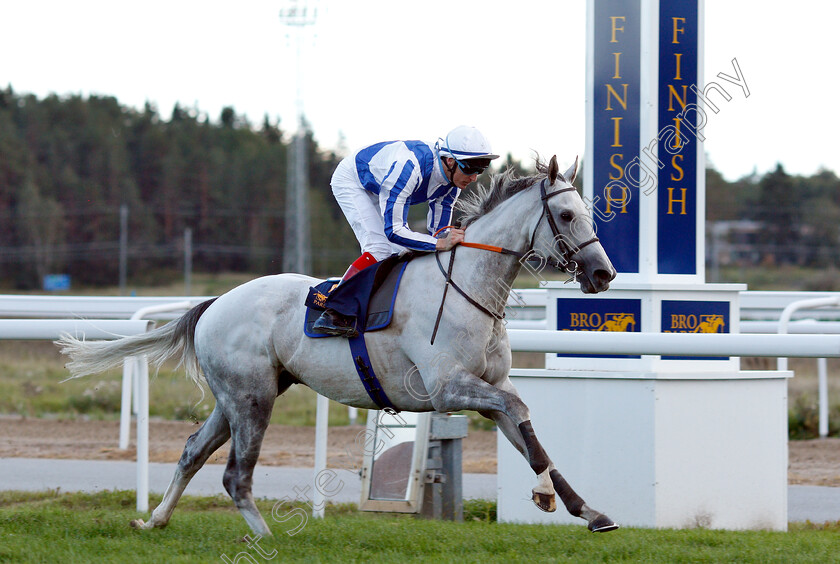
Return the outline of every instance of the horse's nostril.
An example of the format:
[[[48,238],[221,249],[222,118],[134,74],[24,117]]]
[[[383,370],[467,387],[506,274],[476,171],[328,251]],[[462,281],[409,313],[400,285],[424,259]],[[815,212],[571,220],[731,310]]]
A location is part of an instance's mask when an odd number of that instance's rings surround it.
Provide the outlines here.
[[[594,277],[598,282],[603,283],[607,283],[611,281],[615,278],[615,273],[605,269],[597,269],[594,273]]]

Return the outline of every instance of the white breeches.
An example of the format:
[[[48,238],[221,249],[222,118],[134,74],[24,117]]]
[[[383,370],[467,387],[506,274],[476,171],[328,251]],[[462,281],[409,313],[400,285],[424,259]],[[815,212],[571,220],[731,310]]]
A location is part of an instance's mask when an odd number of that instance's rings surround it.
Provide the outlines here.
[[[334,196],[347,219],[360,245],[362,253],[370,252],[378,262],[393,254],[402,252],[406,248],[391,243],[385,235],[383,214],[380,208],[379,197],[362,188],[354,171],[346,171],[340,166],[332,177],[331,185]]]

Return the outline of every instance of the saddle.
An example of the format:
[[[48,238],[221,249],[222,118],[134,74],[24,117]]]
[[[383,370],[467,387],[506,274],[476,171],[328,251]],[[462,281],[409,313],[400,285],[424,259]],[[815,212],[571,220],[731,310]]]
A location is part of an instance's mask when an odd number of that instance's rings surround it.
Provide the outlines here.
[[[346,299],[358,301],[365,310],[363,313],[364,323],[359,326],[359,333],[375,331],[388,327],[392,319],[393,309],[402,275],[408,263],[416,254],[410,253],[403,255],[393,255],[365,269],[352,278],[353,284],[348,283],[342,286],[341,292],[351,292],[356,295],[345,296]],[[305,303],[307,309],[304,324],[304,335],[313,338],[323,338],[332,336],[312,332],[312,327],[325,308],[327,297],[337,287],[338,279],[329,279],[311,288]]]

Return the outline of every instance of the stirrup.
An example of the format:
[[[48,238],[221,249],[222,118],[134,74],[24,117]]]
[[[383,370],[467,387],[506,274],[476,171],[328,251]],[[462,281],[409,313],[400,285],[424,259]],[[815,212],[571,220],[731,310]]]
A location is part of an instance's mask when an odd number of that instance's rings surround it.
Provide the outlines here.
[[[314,323],[312,329],[313,333],[351,338],[357,336],[358,332],[355,327],[355,322],[354,318],[340,314],[331,310],[327,309],[321,315]]]

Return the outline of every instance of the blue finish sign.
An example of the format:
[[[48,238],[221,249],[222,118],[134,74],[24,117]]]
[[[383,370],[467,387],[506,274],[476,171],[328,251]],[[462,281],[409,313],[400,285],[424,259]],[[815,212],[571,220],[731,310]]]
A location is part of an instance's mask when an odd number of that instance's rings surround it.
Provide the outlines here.
[[[730,302],[719,301],[664,300],[663,300],[661,306],[661,332],[666,333],[730,333]],[[663,360],[728,360],[728,357],[670,357],[662,356]]]
[[[599,238],[618,272],[639,273],[639,218],[640,200],[639,187],[625,178],[625,167],[639,155],[640,103],[640,33],[641,9],[639,0],[594,0],[594,38],[593,113],[593,152],[592,157],[593,177],[593,217]]]
[[[660,0],[659,7],[658,156],[659,162],[657,253],[659,274],[697,274],[697,226],[698,202],[697,177],[697,139],[693,133],[697,123],[696,94],[698,75],[698,11],[697,0]]]
[[[596,299],[574,298],[558,298],[557,303],[557,331],[606,331],[639,332],[641,325],[641,299]],[[573,357],[624,358],[640,358],[640,356],[620,355],[593,355],[571,354],[558,354],[557,356]]]

